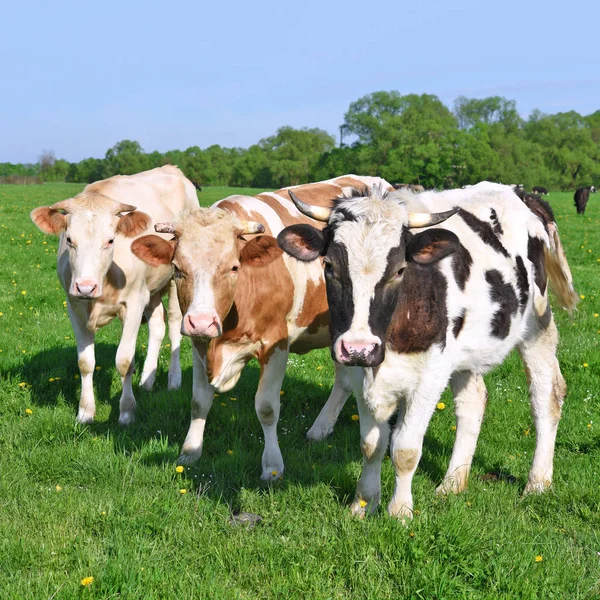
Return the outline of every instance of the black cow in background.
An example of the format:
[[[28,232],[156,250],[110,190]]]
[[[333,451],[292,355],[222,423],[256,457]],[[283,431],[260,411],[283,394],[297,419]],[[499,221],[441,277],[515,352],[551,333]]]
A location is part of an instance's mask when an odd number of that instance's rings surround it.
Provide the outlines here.
[[[574,201],[578,214],[584,214],[589,197],[589,193],[596,193],[596,189],[595,186],[588,186],[577,189],[574,195]]]
[[[549,195],[549,194],[548,190],[544,187],[540,186],[535,186],[532,188],[532,192],[539,195]]]

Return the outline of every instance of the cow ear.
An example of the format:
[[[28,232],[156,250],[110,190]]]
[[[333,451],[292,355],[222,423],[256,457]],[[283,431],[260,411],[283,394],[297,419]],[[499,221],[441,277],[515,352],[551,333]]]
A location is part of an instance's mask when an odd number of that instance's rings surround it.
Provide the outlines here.
[[[243,265],[260,267],[265,266],[282,256],[283,250],[279,247],[276,239],[271,236],[262,235],[255,238],[245,244],[240,253],[240,260]]]
[[[49,207],[40,207],[33,210],[30,214],[31,219],[42,232],[56,235],[66,229],[66,217],[60,212]]]
[[[287,253],[297,259],[308,262],[317,259],[319,256],[324,255],[327,244],[327,240],[324,232],[310,225],[304,224],[300,224],[290,226],[282,230],[277,237],[277,241],[280,247]]]
[[[458,248],[460,243],[458,238],[454,233],[444,229],[428,229],[412,237],[407,247],[406,254],[407,261],[411,261],[422,265],[426,265],[434,263],[455,252]]]
[[[133,211],[121,217],[117,226],[117,233],[118,233],[127,237],[134,237],[141,234],[148,229],[152,221],[150,217],[145,213],[138,211]]]
[[[175,239],[170,240],[166,240],[156,235],[147,235],[134,240],[131,245],[131,250],[134,255],[150,266],[157,267],[161,265],[167,265],[171,263],[173,258],[177,242]]]

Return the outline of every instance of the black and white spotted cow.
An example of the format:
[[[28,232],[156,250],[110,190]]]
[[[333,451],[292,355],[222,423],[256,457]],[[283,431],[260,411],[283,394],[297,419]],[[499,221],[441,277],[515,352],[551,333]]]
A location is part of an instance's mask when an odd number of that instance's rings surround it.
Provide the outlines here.
[[[535,186],[531,189],[534,194],[543,195],[549,195],[548,191],[545,187],[541,186]]]
[[[372,512],[380,501],[380,472],[389,437],[388,419],[398,410],[400,415],[391,437],[391,456],[396,472],[395,490],[387,511],[398,517],[412,516],[411,482],[421,456],[424,434],[444,388],[450,383],[455,399],[457,434],[450,464],[438,492],[460,492],[466,485],[487,399],[482,375],[502,361],[517,346],[528,374],[533,414],[537,433],[535,453],[525,492],[539,492],[551,485],[555,439],[566,387],[555,355],[558,337],[547,295],[548,275],[562,305],[571,310],[578,301],[556,227],[542,204],[535,214],[506,186],[484,182],[468,189],[421,193],[373,191],[369,196],[362,190],[354,197],[335,200],[332,209],[315,208],[294,199],[300,211],[329,223],[322,231],[308,225],[292,225],[278,235],[280,246],[295,258],[309,262],[323,256],[329,305],[332,354],[337,363],[354,366],[355,392],[359,409],[363,468],[352,507],[353,514]]]

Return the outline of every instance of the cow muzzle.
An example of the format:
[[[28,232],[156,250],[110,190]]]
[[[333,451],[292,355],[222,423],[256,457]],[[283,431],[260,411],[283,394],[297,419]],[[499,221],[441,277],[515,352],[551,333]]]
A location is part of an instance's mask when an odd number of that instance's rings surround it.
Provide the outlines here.
[[[75,298],[86,300],[93,300],[98,298],[102,295],[102,291],[101,287],[96,280],[89,278],[77,278],[71,286],[70,295]]]
[[[188,313],[183,317],[181,334],[191,337],[197,337],[211,339],[218,337],[222,335],[222,329],[219,317],[215,312],[201,312],[193,314]]]
[[[373,367],[379,365],[383,361],[384,355],[383,346],[379,338],[371,335],[358,336],[340,336],[333,346],[332,352],[334,360],[340,364],[348,366],[352,366]]]

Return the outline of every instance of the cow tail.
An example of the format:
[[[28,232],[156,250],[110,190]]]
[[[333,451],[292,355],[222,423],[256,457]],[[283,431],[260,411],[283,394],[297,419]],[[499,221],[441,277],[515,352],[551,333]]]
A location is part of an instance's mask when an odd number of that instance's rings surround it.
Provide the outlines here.
[[[579,297],[574,288],[572,275],[560,238],[557,226],[555,222],[548,222],[549,246],[545,248],[545,264],[550,286],[562,306],[569,312],[573,310],[579,301]]]

